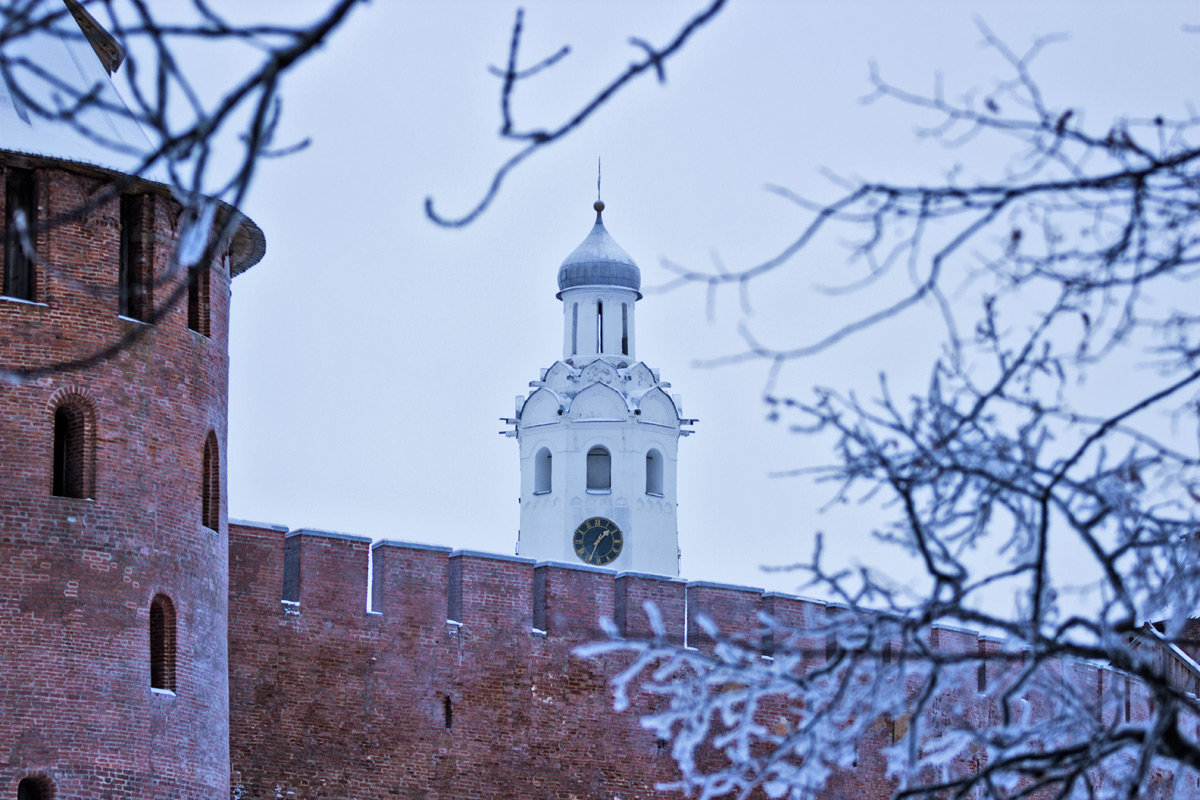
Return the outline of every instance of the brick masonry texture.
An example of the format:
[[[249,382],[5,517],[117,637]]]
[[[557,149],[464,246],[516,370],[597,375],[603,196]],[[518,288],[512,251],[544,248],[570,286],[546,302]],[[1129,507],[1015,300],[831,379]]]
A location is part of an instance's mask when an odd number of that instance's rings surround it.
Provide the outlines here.
[[[367,607],[368,540],[301,531],[286,535],[280,530],[231,524],[231,725],[234,796],[272,798],[650,797],[655,783],[672,777],[671,761],[633,714],[614,715],[606,681],[617,665],[612,657],[583,662],[570,653],[574,645],[600,637],[597,608],[612,610],[615,580],[612,572],[543,565],[524,559],[385,542],[372,547],[372,610]],[[544,615],[546,628],[534,628],[534,617]],[[654,581],[681,590],[681,582]],[[294,599],[282,601],[285,584]]]
[[[232,777],[234,798],[380,798],[661,798],[654,785],[677,777],[667,747],[637,723],[655,700],[643,694],[623,714],[614,713],[608,680],[628,662],[619,654],[584,661],[572,652],[579,644],[604,638],[597,620],[608,616],[625,637],[651,633],[641,602],[651,599],[661,611],[668,638],[704,651],[714,646],[696,620],[703,613],[728,634],[760,642],[766,656],[774,643],[759,636],[758,614],[763,611],[800,630],[824,625],[840,609],[820,602],[747,588],[553,564],[417,544],[381,542],[339,534],[230,523],[230,634]],[[882,752],[905,727],[905,720],[880,719],[861,743],[854,767],[837,772],[819,798],[887,798],[893,790]],[[979,694],[973,681],[931,710],[933,724],[966,714],[980,726],[1000,719],[995,696]],[[930,646],[950,652],[987,652],[999,644],[967,631],[934,626],[928,636]],[[1060,665],[1063,679],[1100,694],[1105,681],[1125,679],[1090,664]],[[977,754],[955,760],[954,770],[973,770],[982,764]],[[823,637],[798,644],[818,659],[826,644]],[[1134,692],[1133,719],[1146,718],[1147,698]],[[986,676],[989,686],[1015,667],[1009,661]],[[1035,709],[1046,709],[1052,699],[1034,694],[1028,698]],[[711,751],[701,761],[717,762]]]
[[[0,708],[0,796],[16,798],[16,785],[25,775],[44,774],[54,782],[56,799],[213,798],[228,794],[227,534],[200,525],[200,467],[204,437],[213,430],[224,454],[226,441],[228,272],[216,261],[210,278],[211,337],[188,330],[186,302],[171,310],[139,340],[106,361],[18,383],[0,382]],[[0,353],[5,364],[32,367],[89,356],[143,324],[117,317],[119,199],[106,199],[107,179],[55,165],[10,157],[0,169],[16,164],[35,168],[39,222],[36,303],[0,298]],[[64,397],[90,410],[93,482],[87,499],[52,496],[53,406]],[[150,691],[148,630],[151,599],[160,592],[171,597],[177,611],[177,696]],[[152,196],[153,264],[168,265],[179,212],[167,197]],[[83,218],[50,227],[47,222],[90,201],[98,206]],[[161,270],[156,294],[163,298],[172,284]]]

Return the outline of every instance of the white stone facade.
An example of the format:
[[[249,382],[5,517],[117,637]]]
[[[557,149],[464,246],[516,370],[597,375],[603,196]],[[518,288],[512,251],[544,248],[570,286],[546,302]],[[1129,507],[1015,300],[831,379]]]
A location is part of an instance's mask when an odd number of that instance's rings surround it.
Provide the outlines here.
[[[597,565],[619,570],[674,576],[679,574],[676,486],[678,440],[686,433],[677,400],[664,391],[670,386],[634,355],[634,304],[640,297],[637,265],[611,240],[597,214],[597,224],[584,242],[565,262],[559,274],[560,296],[564,304],[564,357],[542,373],[527,396],[518,397],[513,432],[520,444],[521,508],[517,555],[544,561]],[[619,526],[622,541],[618,555],[606,562],[591,549],[579,554],[574,534],[581,523],[598,516]]]

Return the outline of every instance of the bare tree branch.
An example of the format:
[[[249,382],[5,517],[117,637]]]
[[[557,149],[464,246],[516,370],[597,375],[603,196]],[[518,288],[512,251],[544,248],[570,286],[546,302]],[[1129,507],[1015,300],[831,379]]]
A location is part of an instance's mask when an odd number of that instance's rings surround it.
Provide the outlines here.
[[[692,35],[711,21],[724,6],[726,0],[713,0],[710,4],[684,24],[668,44],[660,49],[655,49],[642,39],[630,39],[631,44],[646,52],[645,58],[632,63],[567,119],[552,129],[541,128],[517,131],[511,113],[511,98],[518,81],[534,76],[566,55],[569,49],[565,46],[533,67],[523,70],[517,68],[519,44],[523,23],[523,12],[518,10],[514,23],[506,69],[499,75],[503,81],[501,92],[501,137],[525,143],[523,147],[501,164],[480,201],[463,216],[447,217],[436,211],[432,196],[426,197],[425,212],[429,219],[444,227],[460,227],[470,224],[491,204],[508,174],[522,162],[543,148],[561,139],[579,127],[627,85],[647,70],[653,70],[660,82],[665,82],[664,62],[679,52]],[[492,74],[500,73],[493,67]]]

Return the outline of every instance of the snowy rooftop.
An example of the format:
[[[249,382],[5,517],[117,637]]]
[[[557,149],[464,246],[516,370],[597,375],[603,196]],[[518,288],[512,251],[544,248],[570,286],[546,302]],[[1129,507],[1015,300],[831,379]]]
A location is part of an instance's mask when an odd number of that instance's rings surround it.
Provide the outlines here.
[[[45,19],[27,32],[4,43],[4,59],[9,72],[0,72],[0,150],[101,168],[114,173],[132,174],[167,189],[171,184],[163,167],[141,168],[141,160],[155,148],[109,77],[120,65],[124,55],[121,46],[76,0],[44,0],[36,12]],[[258,262],[265,252],[265,241],[260,228],[243,216],[233,240],[233,274],[238,274]],[[41,107],[42,113],[26,104],[24,97]]]
[[[133,172],[137,165],[137,154],[146,152],[152,144],[130,113],[113,83],[97,50],[107,43],[112,49],[109,63],[115,68],[120,60],[120,47],[85,11],[72,9],[80,17],[64,14],[53,16],[51,25],[37,28],[5,44],[5,55],[24,93],[44,108],[66,111],[82,96],[90,96],[75,125],[47,119],[27,107],[8,80],[0,77],[0,145],[4,150],[99,166],[125,173]],[[80,28],[85,19],[93,24],[91,41]],[[48,79],[33,72],[40,69]]]

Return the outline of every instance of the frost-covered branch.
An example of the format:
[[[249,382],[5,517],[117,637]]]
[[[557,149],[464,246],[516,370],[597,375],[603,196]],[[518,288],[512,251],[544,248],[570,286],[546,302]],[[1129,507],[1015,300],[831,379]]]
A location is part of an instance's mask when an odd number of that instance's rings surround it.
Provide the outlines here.
[[[741,327],[744,349],[704,362],[714,366],[760,360],[769,366],[766,396],[773,418],[833,450],[829,464],[797,470],[827,482],[834,504],[858,503],[889,563],[910,560],[917,577],[833,564],[821,548],[800,569],[811,592],[840,604],[825,622],[799,627],[766,616],[754,636],[713,633],[719,644],[705,653],[617,639],[604,646],[636,653],[635,665],[616,678],[617,689],[663,695],[666,705],[642,722],[670,739],[682,777],[674,787],[704,797],[872,796],[854,764],[885,758],[892,796],[918,798],[1191,797],[1200,773],[1200,583],[1197,505],[1200,501],[1200,321],[1193,309],[1200,266],[1200,118],[1121,118],[1091,130],[1080,108],[1054,102],[1037,81],[1036,58],[1049,38],[1018,54],[981,25],[983,39],[1012,74],[988,88],[951,99],[939,81],[928,95],[893,86],[872,69],[873,101],[899,101],[931,117],[918,133],[952,146],[985,143],[1006,154],[968,181],[959,170],[924,184],[840,180],[841,196],[825,204],[776,187],[801,215],[796,237],[778,256],[741,268],[698,269],[668,262],[673,287],[702,284],[710,306],[728,286],[744,309],[748,292],[785,270],[802,270],[818,241],[849,242],[847,266],[827,291],[838,296],[864,293],[856,314],[799,342],[769,345],[748,321]],[[917,348],[903,376],[883,373],[872,393],[817,386],[809,396],[790,396],[778,388],[788,365],[933,312],[941,342],[923,363]],[[984,633],[964,645],[941,625]],[[927,375],[922,389],[895,389],[915,373]],[[768,633],[775,644],[767,659],[759,643]]]

